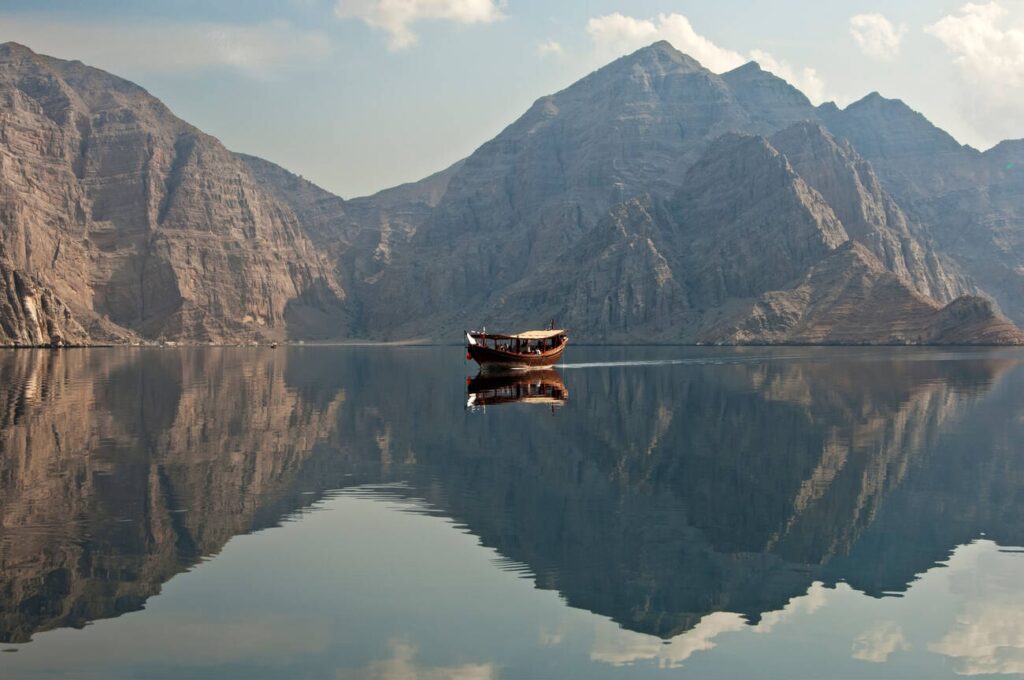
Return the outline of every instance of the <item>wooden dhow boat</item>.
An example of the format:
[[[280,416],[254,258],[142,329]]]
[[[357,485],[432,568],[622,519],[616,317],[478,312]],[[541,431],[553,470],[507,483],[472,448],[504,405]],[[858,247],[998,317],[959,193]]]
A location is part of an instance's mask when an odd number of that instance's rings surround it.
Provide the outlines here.
[[[467,379],[467,399],[466,408],[471,409],[513,403],[540,404],[554,408],[564,406],[568,399],[568,391],[557,371],[550,368],[531,371],[501,374],[486,374],[482,373],[471,379]]]
[[[535,330],[509,335],[470,331],[466,331],[467,358],[476,361],[484,372],[497,372],[539,369],[554,365],[561,357],[568,343],[568,334],[566,330],[553,328],[548,330]]]

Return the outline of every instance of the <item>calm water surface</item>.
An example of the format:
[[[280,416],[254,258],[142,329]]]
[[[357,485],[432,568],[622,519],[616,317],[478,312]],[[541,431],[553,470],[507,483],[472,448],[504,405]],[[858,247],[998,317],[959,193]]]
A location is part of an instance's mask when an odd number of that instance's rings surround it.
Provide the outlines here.
[[[1024,677],[1024,354],[1015,350],[572,348],[563,367],[526,381],[475,381],[458,348],[311,348],[0,352],[0,651],[0,678],[370,678],[374,679],[665,678],[883,678]]]

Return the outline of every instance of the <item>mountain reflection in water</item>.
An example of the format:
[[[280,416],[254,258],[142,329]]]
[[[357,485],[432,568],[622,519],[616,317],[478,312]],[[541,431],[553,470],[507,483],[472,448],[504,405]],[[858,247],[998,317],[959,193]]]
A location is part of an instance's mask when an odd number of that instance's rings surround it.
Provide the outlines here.
[[[172,577],[219,553],[232,537],[295,520],[335,489],[382,489],[417,512],[446,518],[497,552],[496,564],[528,576],[538,589],[557,591],[569,606],[610,618],[625,630],[669,640],[694,630],[751,625],[839,582],[875,598],[905,592],[918,577],[982,536],[1001,546],[1024,546],[1024,459],[1021,455],[1024,371],[1017,351],[851,350],[576,349],[573,356],[589,368],[502,379],[479,377],[464,385],[465,364],[448,348],[294,348],[286,350],[236,349],[7,352],[0,358],[0,642],[23,644],[42,631],[74,627],[141,609]],[[533,400],[563,406],[553,419],[546,408],[500,408],[472,414],[465,410],[467,395],[472,405]],[[301,560],[288,577],[303,580]],[[615,366],[641,356],[637,366]]]

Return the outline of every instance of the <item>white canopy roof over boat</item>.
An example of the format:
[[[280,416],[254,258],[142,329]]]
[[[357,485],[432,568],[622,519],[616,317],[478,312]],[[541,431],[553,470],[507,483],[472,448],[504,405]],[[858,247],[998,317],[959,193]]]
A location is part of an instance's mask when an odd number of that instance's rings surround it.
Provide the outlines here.
[[[548,330],[536,330],[524,331],[517,334],[508,335],[504,334],[480,332],[466,332],[467,340],[471,345],[476,344],[475,339],[515,340],[534,341],[551,339],[560,336],[566,335],[567,331],[563,329],[550,329]]]
[[[563,335],[567,332],[561,329],[553,329],[551,330],[534,330],[521,332],[509,337],[511,337],[523,340],[538,340],[547,339]]]

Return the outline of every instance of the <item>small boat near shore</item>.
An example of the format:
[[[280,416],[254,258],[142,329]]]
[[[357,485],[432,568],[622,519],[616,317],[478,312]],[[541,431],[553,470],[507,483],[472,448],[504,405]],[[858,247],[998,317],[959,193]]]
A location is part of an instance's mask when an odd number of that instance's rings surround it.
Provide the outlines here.
[[[566,330],[553,328],[548,330],[532,330],[509,335],[470,331],[465,332],[467,347],[467,358],[476,361],[484,372],[496,372],[530,370],[549,367],[555,364],[561,357],[568,343],[568,334]]]

